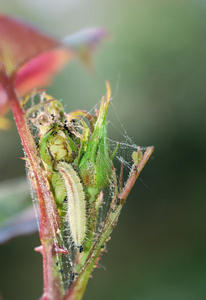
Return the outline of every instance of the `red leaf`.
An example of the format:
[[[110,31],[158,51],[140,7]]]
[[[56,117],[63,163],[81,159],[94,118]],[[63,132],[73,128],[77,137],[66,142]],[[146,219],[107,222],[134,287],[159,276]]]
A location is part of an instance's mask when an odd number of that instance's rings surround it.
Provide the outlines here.
[[[23,96],[31,91],[32,89],[42,87],[48,85],[52,76],[64,65],[66,61],[75,55],[78,55],[84,63],[89,64],[91,52],[99,42],[106,34],[104,29],[100,28],[95,28],[83,30],[67,38],[63,43],[41,33],[27,24],[7,16],[0,15],[0,75],[6,73],[7,76],[15,78],[15,84],[16,90],[19,96]],[[0,116],[8,112],[10,105],[0,81]]]
[[[54,48],[60,45],[60,42],[48,36],[41,33],[27,24],[23,22],[7,16],[0,15],[0,57],[1,63],[3,63],[7,73],[9,75],[14,72],[15,72],[23,65],[31,59],[39,54]]]
[[[44,86],[49,85],[51,80],[50,79],[52,75],[58,71],[73,54],[66,50],[62,48],[45,53],[42,54],[33,59],[27,64],[18,72],[17,77],[15,81],[15,85],[18,95],[21,96],[29,93],[32,89],[37,88]]]

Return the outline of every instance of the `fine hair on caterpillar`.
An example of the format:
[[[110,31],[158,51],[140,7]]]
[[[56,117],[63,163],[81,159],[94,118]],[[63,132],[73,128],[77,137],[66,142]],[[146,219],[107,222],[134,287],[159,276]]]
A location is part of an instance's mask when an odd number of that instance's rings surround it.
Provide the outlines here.
[[[76,172],[73,168],[72,165],[65,162],[59,162],[55,167],[56,169],[61,175],[64,181],[66,189],[68,201],[67,204],[67,212],[66,217],[67,217],[71,235],[75,246],[79,248],[80,252],[83,252],[82,244],[85,238],[86,232],[86,207],[85,196],[81,182],[79,177]]]

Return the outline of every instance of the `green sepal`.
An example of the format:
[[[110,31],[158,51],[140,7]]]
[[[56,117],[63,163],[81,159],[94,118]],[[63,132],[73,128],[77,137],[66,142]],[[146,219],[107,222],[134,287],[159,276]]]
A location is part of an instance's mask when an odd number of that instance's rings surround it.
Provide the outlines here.
[[[79,173],[85,186],[95,189],[93,194],[98,194],[99,190],[107,187],[111,181],[113,164],[112,159],[110,153],[109,146],[107,138],[107,129],[106,118],[109,101],[107,97],[106,104],[103,97],[101,104],[99,113],[97,121],[95,125],[94,131],[88,143],[86,151],[80,162],[78,167]],[[92,190],[90,188],[89,194]]]
[[[54,195],[55,202],[56,202],[59,207],[60,204],[60,207],[63,203],[67,195],[65,186],[64,181],[62,177],[59,172],[53,172],[50,178],[50,182]]]
[[[70,147],[72,151],[72,157],[76,157],[77,153],[78,153],[78,149],[75,142],[68,136],[67,135],[67,139]]]
[[[41,139],[39,145],[40,155],[42,159],[46,164],[49,167],[50,171],[53,171],[53,159],[49,153],[48,148],[47,142],[50,136],[52,135],[53,131],[54,130],[51,130],[47,132]]]

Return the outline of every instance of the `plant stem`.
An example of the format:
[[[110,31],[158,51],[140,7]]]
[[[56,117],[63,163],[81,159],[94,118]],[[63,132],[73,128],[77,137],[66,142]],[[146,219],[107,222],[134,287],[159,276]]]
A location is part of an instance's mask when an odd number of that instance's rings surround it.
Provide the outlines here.
[[[14,79],[7,77],[6,73],[1,72],[0,77],[0,81],[5,90],[10,101],[17,127],[26,156],[26,159],[29,167],[29,171],[33,173],[33,183],[38,198],[40,210],[40,238],[42,246],[39,252],[41,252],[43,257],[44,292],[42,300],[58,300],[62,299],[63,291],[61,278],[61,274],[54,275],[56,251],[58,246],[56,237],[60,222],[58,213],[53,198],[47,178],[43,169],[41,166],[35,142],[29,128],[28,124],[17,97],[14,86]]]

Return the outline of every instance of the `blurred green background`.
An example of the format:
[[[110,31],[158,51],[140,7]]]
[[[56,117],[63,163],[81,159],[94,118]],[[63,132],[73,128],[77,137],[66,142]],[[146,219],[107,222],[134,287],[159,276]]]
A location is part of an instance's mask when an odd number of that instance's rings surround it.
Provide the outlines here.
[[[111,36],[95,54],[94,61],[96,72],[90,75],[77,60],[70,63],[55,79],[53,85],[48,90],[52,95],[63,100],[68,112],[79,108],[89,110],[98,102],[105,91],[105,79],[110,81],[114,97],[109,115],[111,123],[109,127],[111,139],[121,140],[122,124],[135,143],[142,146],[155,145],[155,151],[130,195],[111,240],[108,244],[108,253],[104,255],[100,262],[106,269],[95,270],[88,286],[84,299],[141,300],[206,300],[206,196],[205,171],[206,124],[205,120],[206,108],[206,2],[202,0],[144,0],[103,0],[61,0],[57,1],[37,0],[0,0],[1,12],[15,15],[36,24],[45,31],[57,37],[61,38],[82,28],[98,25],[106,28]],[[39,245],[38,233],[30,236],[20,237],[0,246],[0,291],[4,300],[37,300],[42,293],[42,265],[41,256],[33,251],[34,247]],[[24,164],[19,158],[23,156],[22,149],[15,125],[10,132],[0,132],[1,145],[0,150],[0,181],[25,175]],[[121,123],[117,120],[116,113],[119,117]]]

